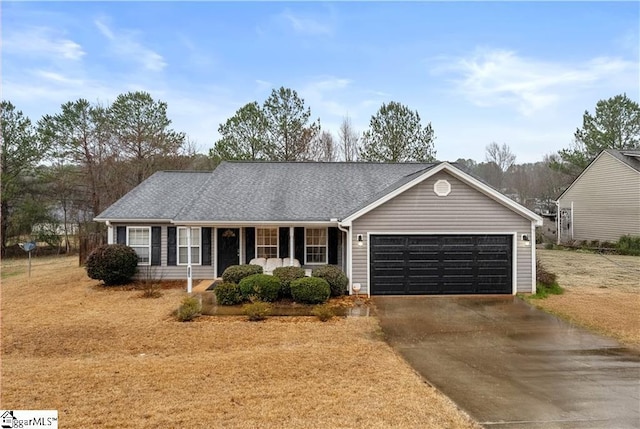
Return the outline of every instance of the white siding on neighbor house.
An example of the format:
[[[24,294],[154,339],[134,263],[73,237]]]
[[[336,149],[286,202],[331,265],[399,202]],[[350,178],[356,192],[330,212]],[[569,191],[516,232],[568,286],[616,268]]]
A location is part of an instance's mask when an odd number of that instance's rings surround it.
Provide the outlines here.
[[[476,190],[460,180],[445,172],[440,172],[355,220],[352,225],[351,232],[353,241],[352,264],[352,283],[361,283],[364,293],[368,292],[367,233],[384,232],[413,233],[493,233],[510,234],[515,233],[517,267],[517,292],[532,292],[532,247],[524,245],[519,239],[522,234],[531,235],[531,221],[525,218]],[[451,184],[451,191],[448,196],[440,197],[434,193],[434,183],[442,178]],[[364,246],[357,246],[357,234],[363,234]]]
[[[631,235],[640,236],[640,173],[608,153],[604,151],[584,172],[561,197],[559,204],[560,209],[570,209],[573,202],[573,240],[595,240],[617,242],[622,235]],[[562,238],[571,236],[563,233]]]
[[[122,224],[112,223],[115,235],[118,226],[147,226],[151,227],[156,226],[161,226],[161,265],[157,266],[139,266],[139,272],[137,277],[144,277],[147,269],[151,270],[151,275],[155,278],[166,280],[172,280],[187,279],[187,269],[186,265],[167,266],[167,239],[168,235],[167,230],[167,226],[179,226],[177,225],[155,224]],[[210,265],[206,266],[202,265],[192,265],[192,279],[214,279],[214,266]],[[213,236],[211,240],[212,246],[212,253],[214,252],[213,245]],[[212,236],[214,231],[212,227]],[[116,239],[114,236],[114,243]]]

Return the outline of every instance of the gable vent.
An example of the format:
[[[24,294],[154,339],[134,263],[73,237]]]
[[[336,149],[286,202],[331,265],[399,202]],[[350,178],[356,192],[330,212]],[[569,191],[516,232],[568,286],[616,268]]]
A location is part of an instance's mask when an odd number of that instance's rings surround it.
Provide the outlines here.
[[[435,182],[434,187],[434,191],[436,195],[441,196],[445,196],[449,195],[451,191],[451,187],[450,183],[446,180],[439,180]]]

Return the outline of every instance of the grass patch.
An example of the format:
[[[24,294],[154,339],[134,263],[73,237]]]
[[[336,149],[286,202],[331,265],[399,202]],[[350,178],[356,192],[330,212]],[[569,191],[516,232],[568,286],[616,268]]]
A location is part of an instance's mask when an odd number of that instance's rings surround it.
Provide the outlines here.
[[[530,299],[544,299],[552,295],[560,295],[564,293],[564,289],[555,282],[549,285],[546,285],[542,283],[538,282],[536,289],[536,293],[529,296]]]
[[[289,428],[437,428],[480,429],[441,393],[427,385],[388,344],[380,340],[379,326],[373,317],[341,318],[322,324],[312,317],[270,317],[262,323],[248,323],[245,316],[218,317],[202,316],[190,323],[178,323],[170,315],[185,295],[185,280],[180,288],[162,288],[162,296],[156,299],[139,299],[140,290],[132,287],[101,287],[99,281],[89,279],[75,257],[35,259],[30,283],[25,272],[2,281],[2,406],[7,409],[58,409],[65,428],[116,427],[150,428],[161,427]],[[2,260],[2,268],[12,270],[18,263]],[[363,402],[363,387],[368,399]]]

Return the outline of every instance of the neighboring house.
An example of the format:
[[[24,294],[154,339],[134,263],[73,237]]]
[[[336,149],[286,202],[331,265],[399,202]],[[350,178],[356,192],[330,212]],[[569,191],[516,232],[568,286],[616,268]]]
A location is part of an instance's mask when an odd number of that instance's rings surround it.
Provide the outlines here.
[[[616,242],[624,235],[640,236],[640,151],[631,151],[606,149],[599,154],[558,198],[558,244],[572,240],[585,241],[601,241]]]
[[[219,277],[227,266],[247,263],[254,258],[295,258],[306,268],[324,264],[337,264],[345,270],[351,282],[361,284],[361,294],[446,294],[489,293],[510,294],[535,291],[535,226],[543,223],[539,216],[449,163],[420,164],[253,162],[223,162],[212,172],[157,172],[98,216],[95,221],[107,222],[110,242],[126,243],[137,251],[142,265],[148,265],[164,278],[206,279]]]

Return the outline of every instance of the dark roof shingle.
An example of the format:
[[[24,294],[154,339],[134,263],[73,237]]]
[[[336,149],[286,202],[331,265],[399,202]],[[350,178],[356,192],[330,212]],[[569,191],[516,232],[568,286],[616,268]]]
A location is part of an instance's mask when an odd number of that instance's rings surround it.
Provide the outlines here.
[[[342,219],[404,184],[435,165],[422,163],[383,164],[367,163],[245,162],[223,162],[215,171],[206,173],[184,172],[166,172],[156,173],[100,215],[97,219],[169,219],[186,222],[207,221],[217,222],[284,221],[328,221],[333,218]]]

